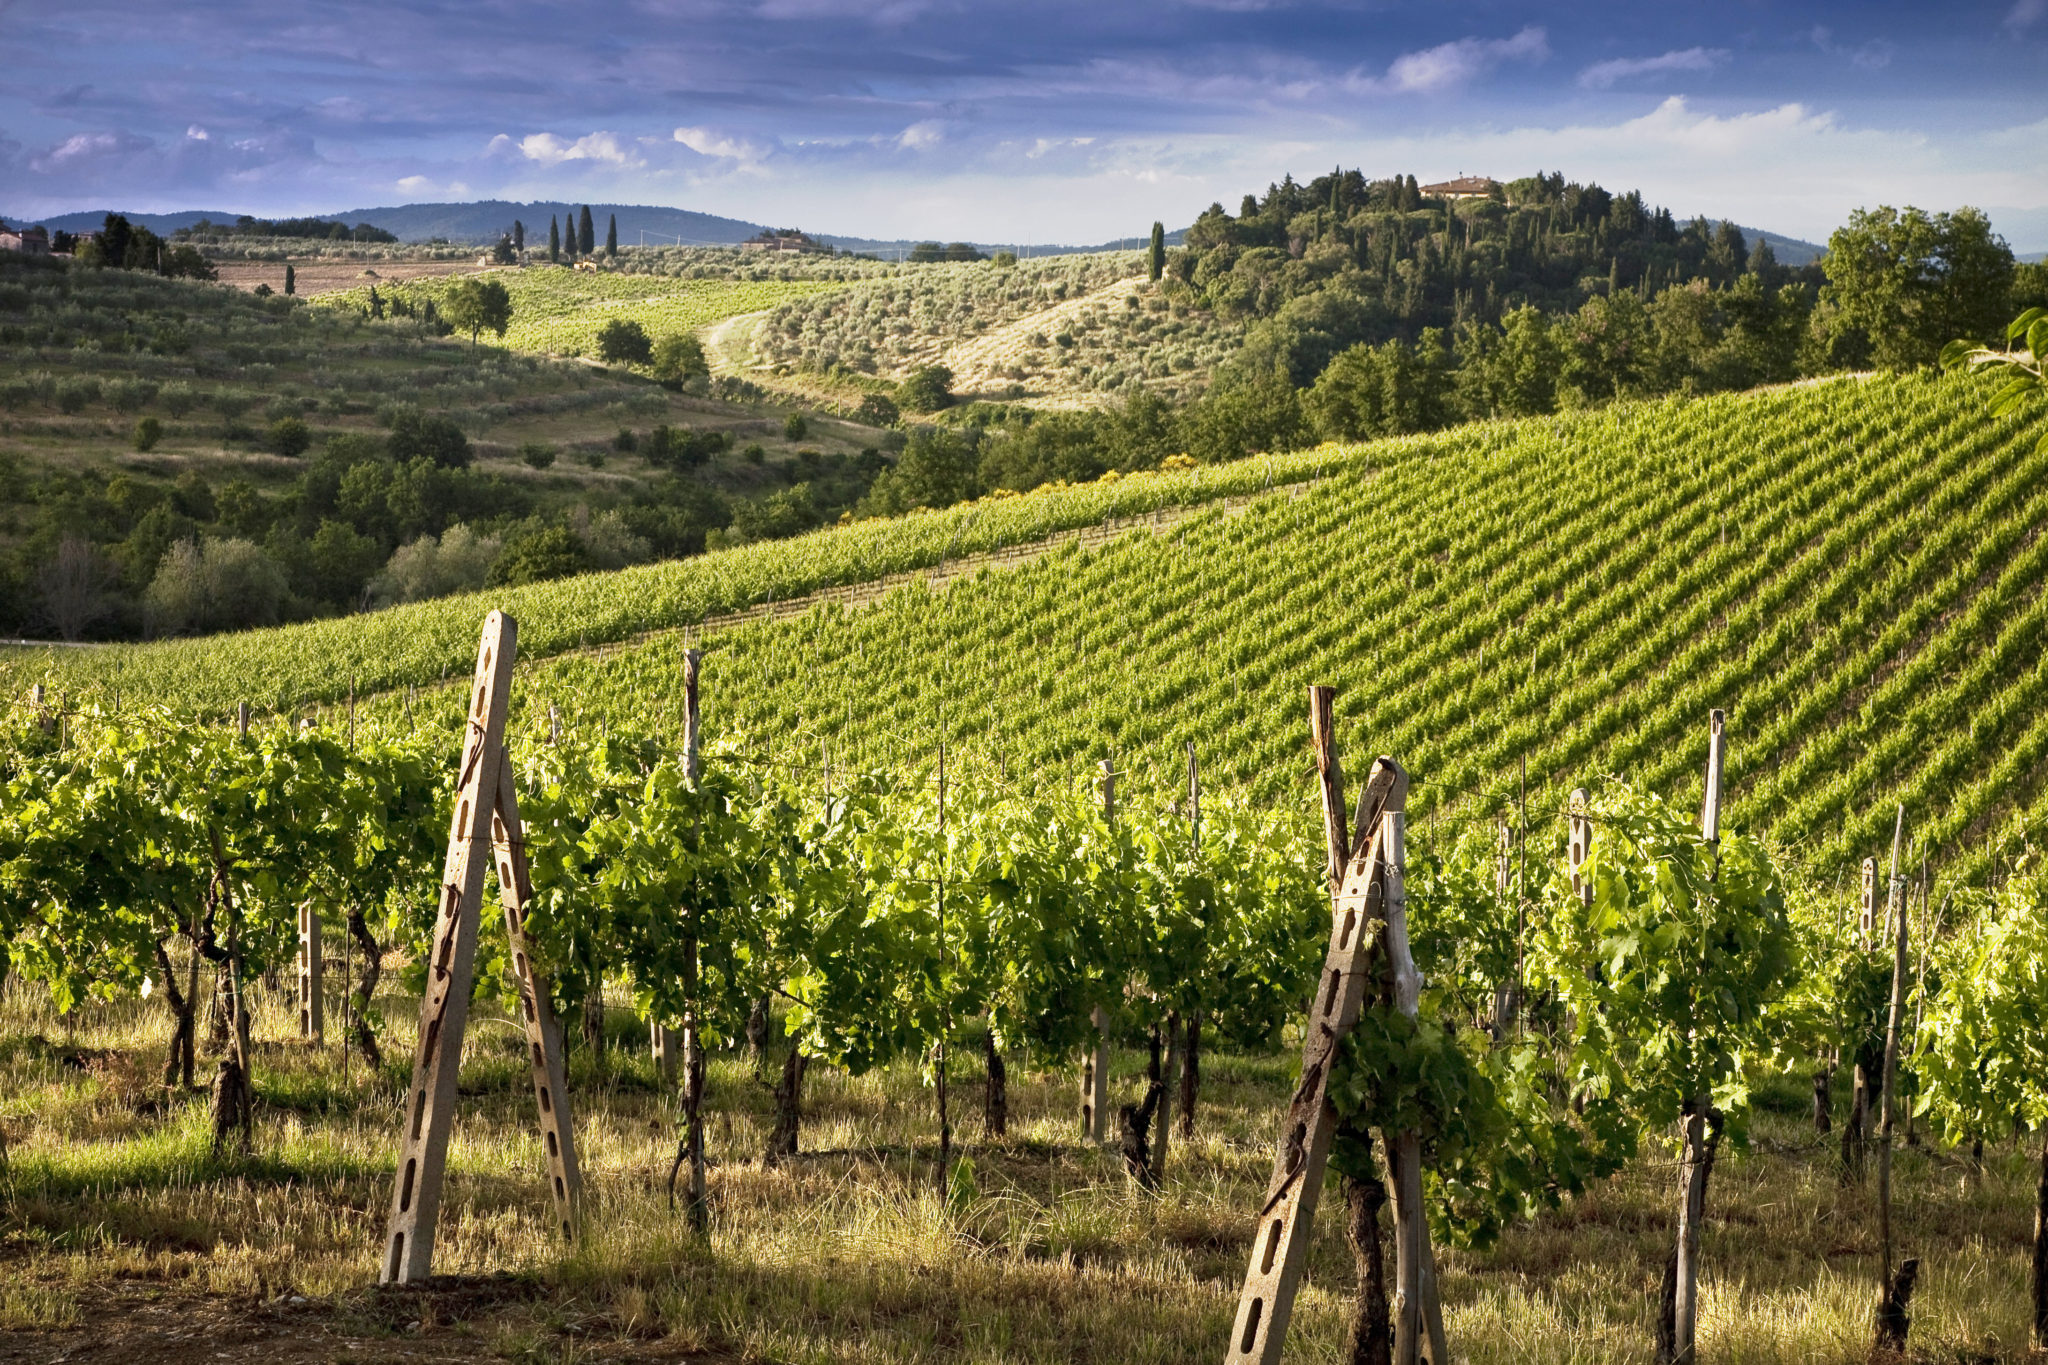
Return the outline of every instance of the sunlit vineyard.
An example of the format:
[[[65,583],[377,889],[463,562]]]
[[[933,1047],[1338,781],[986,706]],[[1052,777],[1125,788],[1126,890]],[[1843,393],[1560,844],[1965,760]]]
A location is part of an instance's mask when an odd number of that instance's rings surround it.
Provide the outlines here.
[[[835,282],[811,279],[673,279],[659,275],[572,271],[563,267],[497,271],[490,277],[504,283],[512,299],[512,318],[503,342],[512,349],[564,355],[595,355],[597,331],[614,318],[638,322],[651,338],[686,332],[730,316],[770,309],[786,301],[837,288]],[[383,297],[401,296],[416,304],[430,299],[440,304],[457,282],[452,277],[359,287],[318,296],[315,304],[360,310],[368,306],[370,289],[376,286]]]
[[[834,295],[793,300],[778,307],[758,328],[753,344],[766,362],[817,371],[835,368],[894,377],[922,364],[943,363],[955,372],[955,388],[962,394],[995,398],[1073,394],[1116,394],[1134,383],[1173,396],[1199,387],[1241,338],[1242,330],[1205,310],[1172,304],[1146,281],[1141,253],[1106,253],[1027,259],[1007,269],[984,263],[917,266]]]

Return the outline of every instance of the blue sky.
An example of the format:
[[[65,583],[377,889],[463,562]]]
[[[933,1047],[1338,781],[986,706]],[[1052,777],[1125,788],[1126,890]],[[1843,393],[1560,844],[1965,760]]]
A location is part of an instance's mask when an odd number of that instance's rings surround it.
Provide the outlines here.
[[[302,213],[413,200],[548,198],[655,203],[857,235],[1077,242],[1183,224],[1210,202],[1340,163],[1376,175],[1525,174],[1540,168],[1644,192],[1672,207],[1819,239],[1859,204],[1980,205],[2020,251],[2048,249],[2048,0],[1906,4],[1690,3],[1289,3],[1285,0],[1047,0],[1026,4],[930,0],[590,0],[570,6],[463,0],[405,4],[192,0],[178,5],[0,0],[0,212],[33,215],[96,207]]]

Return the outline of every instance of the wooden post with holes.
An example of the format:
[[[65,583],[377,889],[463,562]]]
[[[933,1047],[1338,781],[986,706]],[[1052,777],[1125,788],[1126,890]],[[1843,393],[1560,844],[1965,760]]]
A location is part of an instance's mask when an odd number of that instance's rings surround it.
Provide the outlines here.
[[[1568,858],[1571,871],[1573,892],[1588,907],[1592,903],[1593,891],[1591,883],[1583,874],[1583,869],[1590,856],[1592,833],[1589,793],[1583,788],[1577,788],[1571,793],[1568,804]]]
[[[529,895],[523,837],[503,739],[516,646],[516,622],[499,611],[486,617],[469,702],[462,760],[421,1009],[419,1044],[406,1102],[393,1198],[380,1271],[382,1283],[406,1283],[431,1275],[433,1243],[473,973],[484,881],[495,853],[522,1005],[557,1209],[565,1233],[573,1231],[577,1178],[559,1039],[545,986],[533,966],[524,931],[524,908]]]
[[[298,1015],[300,1036],[318,1048],[324,1041],[324,977],[323,972],[321,922],[317,905],[309,898],[298,907]]]
[[[1676,1242],[1672,1356],[1673,1365],[1691,1365],[1696,1359],[1695,1345],[1698,1295],[1698,1256],[1707,1174],[1705,1145],[1710,1095],[1693,1095],[1681,1120],[1680,1203]],[[1718,841],[1724,765],[1724,713],[1718,708],[1710,712],[1709,748],[1701,820],[1702,835],[1710,844]]]
[[[1226,1365],[1272,1365],[1280,1359],[1293,1304],[1304,1274],[1312,1224],[1338,1119],[1327,1095],[1328,1074],[1341,1038],[1355,1025],[1368,991],[1376,989],[1377,951],[1390,884],[1385,871],[1384,815],[1403,810],[1407,775],[1392,759],[1382,757],[1375,764],[1359,800],[1358,842],[1342,861],[1346,870],[1334,901],[1331,940],[1306,1029],[1301,1076],[1282,1122],[1274,1172],[1257,1221],[1248,1271],[1226,1355]],[[1311,723],[1317,736],[1326,735],[1331,716],[1325,688],[1311,691]],[[1334,855],[1340,822],[1325,816]],[[1339,781],[1333,766],[1319,761],[1324,781]]]
[[[1091,1016],[1096,1038],[1084,1061],[1080,1100],[1082,1140],[1100,1143],[1108,1136],[1108,1076],[1109,1070],[1108,1015],[1104,1008],[1097,1006]],[[1105,759],[1100,762],[1101,794],[1105,821],[1113,827],[1115,819],[1115,770],[1112,760]]]
[[[1875,917],[1877,864],[1874,858],[1865,858],[1862,867],[1859,943],[1865,952],[1872,947],[1875,929]]]

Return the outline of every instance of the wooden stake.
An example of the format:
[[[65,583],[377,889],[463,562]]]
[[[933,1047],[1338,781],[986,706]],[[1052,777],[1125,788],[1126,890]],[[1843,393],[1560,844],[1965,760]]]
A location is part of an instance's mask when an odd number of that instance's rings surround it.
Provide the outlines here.
[[[1340,1040],[1355,1025],[1372,978],[1372,962],[1380,937],[1373,929],[1383,921],[1387,883],[1382,874],[1381,816],[1404,805],[1408,777],[1391,758],[1377,760],[1359,798],[1359,849],[1350,856],[1334,906],[1331,939],[1305,1036],[1301,1077],[1281,1124],[1275,1168],[1254,1236],[1250,1262],[1225,1360],[1228,1365],[1273,1365],[1280,1359],[1293,1304],[1304,1273],[1313,1217],[1338,1119],[1327,1094],[1328,1073]]]
[[[1696,1358],[1699,1235],[1703,1218],[1707,1166],[1705,1148],[1709,1095],[1691,1096],[1681,1130],[1680,1203],[1677,1232],[1672,1361],[1677,1365],[1692,1365]],[[1704,787],[1701,832],[1710,843],[1718,841],[1724,762],[1724,713],[1716,708],[1710,712],[1709,753]]]
[[[702,1105],[705,1082],[705,1062],[697,1000],[700,978],[699,941],[694,918],[686,942],[683,1041],[685,1129],[684,1141],[689,1169],[689,1216],[692,1226],[702,1233],[708,1225]],[[684,653],[684,759],[686,779],[695,787],[701,782],[700,729],[700,686],[701,650],[692,647]]]
[[[472,979],[484,878],[496,846],[516,969],[519,973],[543,1129],[565,1229],[573,1227],[575,1170],[558,1038],[525,943],[523,919],[526,890],[523,842],[503,742],[516,640],[516,622],[494,611],[485,620],[468,707],[467,727],[435,929],[431,942],[415,1066],[404,1109],[404,1124],[380,1279],[391,1284],[423,1279],[431,1274],[433,1242]]]
[[[1876,862],[1874,858],[1866,858],[1862,866],[1859,941],[1861,949],[1868,952],[1873,945],[1875,930],[1876,878]]]
[[[1096,1006],[1091,1017],[1096,1036],[1092,1047],[1085,1057],[1081,1085],[1080,1110],[1083,1141],[1102,1143],[1108,1135],[1108,1077],[1109,1071],[1108,1014],[1102,1006]],[[1113,828],[1115,820],[1115,768],[1110,759],[1100,761],[1101,793],[1105,821]]]
[[[1908,958],[1907,913],[1903,901],[1904,881],[1899,872],[1904,810],[1903,803],[1898,807],[1891,856],[1887,903],[1887,926],[1893,940],[1893,969],[1881,1078],[1879,1172],[1879,1200],[1882,1282],[1888,1292],[1892,1276],[1891,1197],[1891,1151],[1894,1126],[1897,1068]]]
[[[316,904],[310,898],[298,907],[298,968],[297,977],[300,1035],[318,1048],[324,1042],[324,974],[323,970],[321,922]]]
[[[1591,799],[1585,788],[1577,788],[1570,795],[1568,808],[1569,814],[1568,858],[1572,877],[1573,892],[1586,906],[1591,904],[1593,892],[1591,882],[1582,875],[1582,870],[1590,855],[1592,828],[1589,812]]]

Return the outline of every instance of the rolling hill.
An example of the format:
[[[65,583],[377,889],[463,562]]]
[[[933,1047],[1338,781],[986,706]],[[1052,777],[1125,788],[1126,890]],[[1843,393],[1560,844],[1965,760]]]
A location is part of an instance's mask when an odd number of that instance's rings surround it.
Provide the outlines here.
[[[675,710],[684,627],[719,613],[781,601],[781,616],[707,634],[706,706],[712,734],[801,757],[828,743],[836,765],[882,769],[923,762],[942,736],[1013,773],[1059,774],[1112,756],[1139,788],[1173,789],[1183,742],[1195,742],[1209,782],[1302,802],[1302,687],[1336,682],[1349,763],[1394,752],[1415,772],[1417,815],[1488,821],[1505,810],[1523,759],[1535,816],[1559,812],[1568,789],[1612,772],[1664,791],[1695,789],[1708,708],[1730,714],[1732,818],[1771,831],[1826,872],[1870,851],[1906,800],[1937,861],[1972,868],[2004,816],[2043,804],[2048,726],[2042,707],[2048,465],[2027,422],[1986,419],[1979,387],[1958,379],[1861,377],[1699,400],[1669,400],[1044,491],[662,565],[270,632],[1,662],[13,691],[40,677],[76,694],[95,685],[221,711],[240,699],[337,699],[354,676],[365,690],[464,676],[482,611],[500,605],[522,620],[521,705],[529,725],[557,706],[570,724],[654,723]],[[819,592],[969,553],[1037,541],[1045,552],[931,588],[901,587],[857,608]],[[1060,539],[1115,514],[1141,523],[1089,550]],[[1258,493],[1234,513],[1212,507],[1152,528],[1147,513]]]

